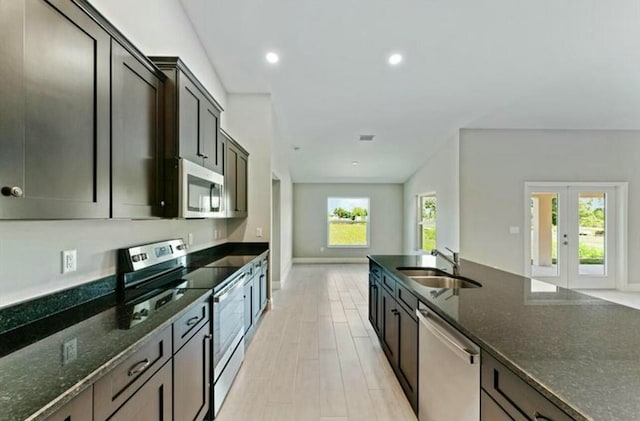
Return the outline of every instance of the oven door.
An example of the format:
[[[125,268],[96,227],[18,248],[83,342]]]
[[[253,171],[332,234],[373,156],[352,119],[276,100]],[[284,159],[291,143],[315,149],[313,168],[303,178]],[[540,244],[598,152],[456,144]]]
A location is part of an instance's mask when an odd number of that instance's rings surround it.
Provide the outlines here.
[[[211,218],[224,217],[224,200],[223,183],[224,177],[206,168],[184,159],[179,159],[180,183],[180,217],[185,218]]]
[[[237,276],[224,288],[213,296],[213,309],[214,313],[213,318],[213,354],[214,382],[216,382],[236,348],[238,344],[242,341],[244,329],[244,282],[246,277],[245,273]]]

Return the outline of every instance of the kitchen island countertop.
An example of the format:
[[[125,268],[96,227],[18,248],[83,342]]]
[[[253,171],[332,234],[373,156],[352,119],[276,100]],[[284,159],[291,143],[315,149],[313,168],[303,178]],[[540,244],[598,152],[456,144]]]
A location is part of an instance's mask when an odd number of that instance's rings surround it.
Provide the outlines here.
[[[577,420],[632,420],[640,418],[640,400],[637,395],[640,388],[640,311],[586,295],[576,291],[557,287],[555,291],[548,284],[462,259],[459,275],[481,283],[481,288],[464,288],[448,293],[439,289],[422,286],[398,271],[397,267],[435,267],[451,272],[449,264],[442,259],[431,256],[385,255],[370,255],[369,259],[376,263],[416,294],[420,300],[521,377],[525,381]]]

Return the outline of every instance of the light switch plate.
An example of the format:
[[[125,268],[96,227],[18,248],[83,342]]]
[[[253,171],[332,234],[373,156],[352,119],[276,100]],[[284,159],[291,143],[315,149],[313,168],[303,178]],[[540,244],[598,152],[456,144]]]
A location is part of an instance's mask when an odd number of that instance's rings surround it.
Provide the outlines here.
[[[256,237],[262,237],[263,235],[263,231],[261,227],[257,227],[259,228],[256,228]]]

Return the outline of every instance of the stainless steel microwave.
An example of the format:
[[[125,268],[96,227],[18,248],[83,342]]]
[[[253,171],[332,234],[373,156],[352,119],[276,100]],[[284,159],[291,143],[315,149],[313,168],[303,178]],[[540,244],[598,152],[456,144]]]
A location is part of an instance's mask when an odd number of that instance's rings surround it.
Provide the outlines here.
[[[224,180],[223,176],[193,162],[183,159],[179,159],[179,217],[184,218],[217,218],[225,216],[224,201],[224,190],[223,186]]]

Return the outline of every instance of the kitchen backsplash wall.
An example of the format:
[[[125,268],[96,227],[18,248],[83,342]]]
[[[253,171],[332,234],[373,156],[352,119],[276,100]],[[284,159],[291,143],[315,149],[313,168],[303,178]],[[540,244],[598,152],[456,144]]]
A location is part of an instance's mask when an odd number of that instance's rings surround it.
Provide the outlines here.
[[[190,250],[197,250],[225,242],[227,238],[227,220],[179,220],[93,220],[71,221],[0,221],[0,308],[16,303],[81,284],[115,273],[116,265],[116,249],[133,245],[171,238],[184,238],[187,242],[190,232],[193,236],[193,243]],[[77,271],[62,275],[62,250],[77,250]]]

